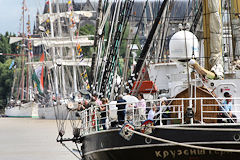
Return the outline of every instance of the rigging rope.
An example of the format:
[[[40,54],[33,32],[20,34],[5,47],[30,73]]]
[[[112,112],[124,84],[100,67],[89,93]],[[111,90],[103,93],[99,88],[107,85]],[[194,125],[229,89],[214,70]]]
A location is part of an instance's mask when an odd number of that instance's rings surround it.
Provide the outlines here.
[[[221,128],[194,128],[190,127],[192,128],[186,127],[176,127],[160,126],[150,126],[150,128],[165,129],[169,129],[174,130],[172,129],[179,130],[193,130],[208,131],[219,131],[223,132],[221,131],[228,132],[232,132],[237,131],[235,132],[240,132],[240,129],[224,128],[225,129]]]
[[[208,87],[205,87],[207,90],[211,95],[217,103],[220,108],[224,111],[225,111],[225,113],[230,119],[234,124],[235,122],[232,118],[227,111],[226,112],[222,105],[219,101],[219,99],[217,99],[215,95],[212,93]],[[198,79],[199,79],[204,86],[207,86],[205,84],[198,74],[196,74]]]
[[[240,153],[240,150],[231,149],[217,148],[207,147],[199,146],[188,144],[177,142],[173,141],[160,138],[152,136],[145,134],[126,128],[129,131],[141,136],[152,139],[158,141],[168,143],[175,145],[176,145],[184,147],[199,149],[214,151],[230,152],[233,152]]]
[[[63,143],[61,144],[69,151],[77,158],[80,160],[83,158],[79,157],[70,149]]]
[[[104,57],[103,58],[103,62],[105,62],[100,65],[102,65],[101,67],[101,71],[99,76],[100,78],[99,77],[99,82],[97,87],[98,87],[97,91],[100,92],[101,90],[102,83],[104,74],[103,74],[105,70],[106,66],[106,62],[107,58],[108,57],[110,53],[109,52],[110,45],[112,40],[112,34],[116,33],[115,32],[114,30],[113,32],[114,25],[115,27],[118,20],[119,9],[118,9],[120,6],[120,2],[119,0],[116,4],[115,2],[115,7],[114,12],[112,17],[111,15],[112,21],[113,22],[115,23],[109,23],[110,27],[109,31],[108,32],[108,38],[106,46],[108,46],[105,49],[105,53],[106,53]],[[116,18],[117,20],[114,19]]]
[[[131,12],[134,1],[128,0],[124,2],[124,4],[121,3],[121,7],[123,4],[120,15],[116,28],[117,28],[115,32],[113,42],[113,46],[111,46],[109,55],[108,56],[106,64],[106,67],[104,71],[101,86],[101,92],[105,97],[107,94],[108,98],[111,92],[109,91],[112,90],[111,86],[110,86],[112,83],[113,76],[115,76],[114,73],[116,70],[116,63],[119,56],[119,48],[121,45],[122,38],[124,33],[125,33],[126,28],[130,13]]]
[[[82,157],[82,155],[78,146],[76,142],[75,143],[80,156]]]

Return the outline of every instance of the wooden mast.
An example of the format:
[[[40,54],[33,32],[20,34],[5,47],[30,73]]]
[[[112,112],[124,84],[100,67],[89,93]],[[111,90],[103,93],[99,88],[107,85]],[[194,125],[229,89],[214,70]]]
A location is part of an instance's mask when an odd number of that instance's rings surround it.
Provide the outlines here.
[[[30,53],[31,51],[30,48],[31,50],[30,45],[30,38],[31,34],[30,25],[30,15],[28,15],[28,20],[27,24],[28,26],[27,27],[28,37],[29,35],[28,39],[29,37],[28,44],[28,53],[27,57],[28,61],[27,59],[28,63],[30,60]],[[27,64],[27,70],[26,85],[26,99],[28,102],[29,98],[29,64]]]
[[[208,7],[208,1],[210,0],[203,0],[203,30],[204,36],[203,34],[204,38],[204,54],[205,60],[204,64],[205,62],[204,68],[206,68],[208,70],[212,69],[210,68],[210,64],[207,62],[209,62],[210,54],[211,54],[210,51],[210,31],[209,27],[210,23],[210,19]]]
[[[52,55],[54,66],[53,72],[54,76],[55,92],[56,96],[55,94],[56,98],[59,96],[58,80],[57,73],[57,66],[55,66],[56,62],[56,58],[55,47],[52,47]],[[49,15],[50,23],[51,37],[54,38],[54,32],[53,21],[50,17],[50,16],[52,13],[52,2],[53,1],[49,0]]]
[[[231,14],[233,17],[233,19],[239,18],[240,14],[240,1],[238,0],[231,0],[231,13],[233,14]]]
[[[231,0],[231,5],[228,7],[231,8],[229,11],[231,14],[230,13],[231,22],[231,24],[233,20],[239,19],[240,15],[240,4],[239,0]],[[233,56],[234,60],[236,56],[235,52],[237,50],[235,49],[237,40],[236,41],[237,36],[234,34],[232,34],[232,40],[233,44],[232,42],[233,52]],[[233,27],[234,29],[233,25],[231,25],[232,29],[233,32]]]
[[[25,0],[23,0],[23,10],[22,15],[23,13],[23,17],[22,21],[23,19],[22,28],[23,26],[22,31],[22,55],[24,55],[25,41],[25,29],[24,31],[25,27],[25,19],[24,21],[25,15]],[[24,74],[24,58],[26,57],[22,56],[22,67],[21,82],[21,100],[25,99],[24,98],[24,83],[25,79]]]

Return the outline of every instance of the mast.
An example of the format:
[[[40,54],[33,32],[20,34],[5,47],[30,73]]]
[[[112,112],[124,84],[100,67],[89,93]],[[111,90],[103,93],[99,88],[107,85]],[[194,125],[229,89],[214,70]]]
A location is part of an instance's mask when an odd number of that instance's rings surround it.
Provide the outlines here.
[[[112,41],[112,35],[114,35],[114,31],[113,30],[114,26],[118,25],[117,24],[120,7],[120,1],[117,1],[115,7],[114,12],[112,18],[112,22],[113,22],[115,23],[111,23],[110,28],[109,34],[108,37],[108,42],[104,52],[105,52],[105,54],[103,58],[103,61],[106,61],[109,54],[110,46],[110,45]],[[102,67],[102,71],[99,73],[101,73],[100,78],[100,84],[98,86],[97,92],[101,92],[102,81],[103,79],[104,74],[103,74],[105,70],[106,66],[106,62],[104,62]]]
[[[25,18],[24,20],[25,16],[25,0],[23,0],[23,11],[22,13],[23,17],[22,21],[23,19],[22,28],[22,55],[24,55],[24,50],[25,46],[24,42],[25,44],[25,29],[24,31],[25,27]],[[25,81],[24,72],[24,56],[22,56],[22,67],[21,82],[21,100],[25,99],[24,98],[24,79]]]
[[[99,0],[98,3],[98,16],[96,20],[96,29],[95,33],[94,46],[94,53],[92,55],[92,59],[91,72],[89,80],[90,80],[90,85],[91,83],[94,88],[95,91],[95,80],[96,76],[95,78],[96,66],[96,48],[98,42],[97,38],[98,39],[100,35],[98,34],[98,30],[100,23],[100,22],[102,18],[102,0]],[[97,47],[98,49],[99,47],[99,46]],[[100,51],[99,55],[101,53]]]
[[[124,66],[122,74],[123,74],[121,83],[120,94],[123,94],[124,90],[124,86],[127,79],[128,67],[130,55],[132,45],[135,45],[133,44],[135,43],[131,44],[130,38],[131,40],[133,35],[132,32],[131,25],[131,21],[129,21],[129,30],[127,42],[126,52],[125,57]]]
[[[157,44],[155,52],[156,52],[155,63],[157,63],[163,60],[165,61],[163,53],[164,49],[164,45],[166,40],[166,38],[168,31],[170,18],[167,18],[171,16],[171,11],[169,11],[170,5],[171,5],[173,4],[170,2],[171,4],[169,4],[167,5],[165,11],[164,9],[163,15],[161,19],[162,19],[162,25],[159,25],[159,27],[157,29],[159,33],[156,37],[157,37]]]
[[[112,44],[108,39],[108,45],[110,42],[112,46],[111,47],[108,54],[108,52],[107,51],[108,56],[103,74],[101,81],[102,81],[100,86],[101,88],[100,90],[104,97],[110,97],[110,94],[114,87],[111,87],[115,84],[113,84],[113,80],[115,76],[114,74],[117,67],[118,60],[119,56],[119,50],[121,45],[123,34],[126,28],[128,20],[129,17],[131,12],[133,3],[135,1],[128,0],[123,3],[123,1],[118,8],[114,8],[118,10],[117,12],[119,16],[118,18],[116,28],[113,35],[113,40]],[[121,7],[121,12],[119,12],[120,10]]]
[[[31,39],[30,41],[31,36],[30,21],[30,13],[28,16],[28,21],[27,25],[28,24],[27,28],[28,34],[28,53],[27,57],[29,63],[30,61],[31,47]],[[30,77],[29,75],[30,71],[29,64],[27,64],[27,79],[26,83],[28,84],[26,84],[27,90],[26,99],[28,102],[29,98],[29,91]],[[31,95],[31,90],[30,92],[30,97]],[[31,101],[31,96],[30,99]]]
[[[230,16],[232,24],[232,29],[233,33],[232,38],[233,44],[232,42],[233,48],[233,58],[235,59],[237,54],[239,57],[240,53],[240,48],[239,50],[240,44],[240,37],[239,39],[240,35],[239,28],[240,24],[239,20],[240,16],[240,4],[239,0],[231,0],[231,6],[230,4],[228,5],[230,9],[229,12],[231,13]]]
[[[75,24],[73,22],[73,18],[71,13],[69,18],[70,26],[70,37],[71,41],[73,41],[74,31]],[[73,89],[74,93],[77,93],[77,82],[76,71],[76,67],[74,64],[73,69]],[[68,2],[69,11],[72,12],[74,11],[73,8],[72,1],[70,0]],[[71,47],[72,59],[74,61],[76,60],[75,56],[75,52],[74,47]],[[72,7],[70,7],[71,5]]]
[[[159,11],[158,12],[157,17],[156,17],[153,25],[152,26],[151,31],[150,31],[145,44],[142,51],[140,55],[140,57],[138,61],[134,70],[135,77],[139,76],[137,75],[141,70],[142,66],[144,65],[145,59],[147,56],[148,50],[149,52],[150,45],[152,42],[152,40],[156,30],[161,18],[167,4],[168,0],[164,0]]]
[[[60,17],[59,15],[60,11],[59,7],[60,3],[59,5],[59,0],[56,0],[56,4],[57,14],[58,15],[57,20],[58,28],[57,26],[58,30],[58,36],[61,37],[62,37],[62,28],[60,22]],[[62,65],[61,68],[62,86],[62,90],[63,98],[67,97],[66,96],[66,91],[65,84],[66,84],[65,80],[65,76],[64,65]],[[62,47],[59,47],[60,55],[63,60],[63,52]]]
[[[54,76],[55,92],[56,92],[55,95],[56,93],[56,98],[57,98],[59,93],[58,84],[57,72],[57,68],[56,64],[55,66],[56,62],[55,47],[52,47],[53,58],[54,70],[54,74],[53,72]],[[50,17],[50,25],[51,33],[51,37],[54,38],[53,22],[53,21]],[[49,18],[51,13],[52,15],[52,4],[51,0],[49,0]]]

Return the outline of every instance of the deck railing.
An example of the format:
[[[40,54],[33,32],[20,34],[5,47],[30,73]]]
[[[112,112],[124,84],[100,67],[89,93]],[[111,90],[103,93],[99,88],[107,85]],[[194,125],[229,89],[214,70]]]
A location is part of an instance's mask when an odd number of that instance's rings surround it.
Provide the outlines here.
[[[230,117],[229,113],[223,110],[222,98],[177,98],[173,99],[167,99],[167,105],[162,105],[162,101],[158,99],[156,100],[150,100],[146,101],[147,105],[143,112],[137,106],[137,102],[127,103],[111,103],[106,105],[106,117],[101,117],[101,112],[98,106],[93,106],[80,112],[78,117],[81,122],[81,135],[89,134],[95,132],[99,132],[103,130],[103,125],[105,125],[106,129],[118,128],[123,124],[119,125],[117,112],[122,111],[125,113],[124,122],[122,123],[131,123],[136,127],[140,127],[143,122],[148,119],[148,114],[150,110],[154,110],[154,118],[150,120],[152,120],[154,124],[158,126],[167,125],[174,125],[191,124],[195,123],[202,124],[206,125],[216,123],[240,123],[240,98],[232,99],[232,114],[236,115],[236,117]],[[127,105],[124,110],[118,110],[117,105],[123,104]],[[219,115],[225,114],[224,118]],[[191,108],[193,109],[186,109]]]

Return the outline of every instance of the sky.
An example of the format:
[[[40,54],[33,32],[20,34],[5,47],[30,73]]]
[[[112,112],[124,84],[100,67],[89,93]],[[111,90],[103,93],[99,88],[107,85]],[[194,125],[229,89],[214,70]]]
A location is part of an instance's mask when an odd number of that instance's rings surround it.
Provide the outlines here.
[[[22,15],[22,4],[23,0],[0,0],[0,34],[5,34],[7,30],[9,32],[16,33],[16,34],[21,30],[23,30],[20,27],[20,19]],[[31,26],[31,30],[32,32],[34,22],[35,22],[37,10],[39,10],[39,13],[43,13],[44,5],[46,1],[47,0],[25,0],[27,8],[27,14],[30,14],[31,22],[30,20]],[[67,0],[59,0],[59,2],[67,2]],[[75,0],[75,2],[84,1],[86,0]],[[26,17],[25,15],[26,18],[25,18],[27,22],[27,15]],[[52,1],[54,0],[50,0]],[[91,1],[93,0],[89,0]]]
[[[5,34],[7,31],[13,33],[18,33],[21,31],[22,33],[22,29],[20,27],[20,19],[22,15],[22,1],[24,0],[0,0],[0,34]],[[29,14],[30,14],[31,22],[30,20],[31,26],[31,30],[32,32],[34,21],[35,23],[35,17],[38,9],[41,14],[43,12],[43,8],[46,1],[47,0],[25,0],[26,2],[27,10],[28,8],[26,15]],[[86,1],[84,0],[75,0],[75,2],[82,1]],[[59,0],[59,2],[65,1],[66,2],[68,1],[66,0]],[[25,21],[27,21],[27,16],[25,16]],[[92,1],[94,0],[89,0]]]
[[[16,33],[16,34],[21,30],[20,25],[20,19],[22,15],[22,0],[0,0],[0,34],[4,34],[6,31],[14,33]],[[30,14],[31,22],[30,20],[31,26],[31,32],[32,30],[35,19],[35,17],[38,9],[41,14],[43,11],[43,5],[44,7],[45,0],[25,0],[26,2],[26,6],[28,10],[26,11],[26,15]],[[25,19],[27,20],[27,15]]]

